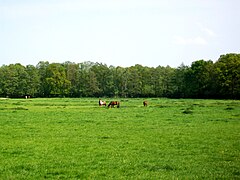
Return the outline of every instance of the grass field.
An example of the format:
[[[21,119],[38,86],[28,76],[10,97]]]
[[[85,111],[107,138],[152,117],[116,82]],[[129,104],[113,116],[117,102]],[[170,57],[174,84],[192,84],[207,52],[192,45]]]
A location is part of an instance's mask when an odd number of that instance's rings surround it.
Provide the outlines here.
[[[98,107],[98,99],[85,98],[79,99],[58,98],[54,99],[0,99],[0,179],[42,179],[46,178],[53,179],[240,179],[240,101],[224,100],[158,99],[148,99],[149,107],[142,106],[143,99],[119,99],[122,107],[114,108]],[[110,99],[103,99],[109,102]]]

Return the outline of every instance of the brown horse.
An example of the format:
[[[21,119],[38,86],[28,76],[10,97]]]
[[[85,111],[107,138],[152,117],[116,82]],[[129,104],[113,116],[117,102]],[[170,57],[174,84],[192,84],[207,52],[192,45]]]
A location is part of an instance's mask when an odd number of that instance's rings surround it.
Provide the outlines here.
[[[149,106],[148,105],[148,102],[147,101],[143,101],[144,108],[145,107]]]
[[[100,98],[99,100],[99,106],[106,106],[106,102],[101,100]]]
[[[108,108],[110,107],[113,108],[116,104],[118,109],[120,106],[120,102],[118,101],[112,101],[108,104]]]

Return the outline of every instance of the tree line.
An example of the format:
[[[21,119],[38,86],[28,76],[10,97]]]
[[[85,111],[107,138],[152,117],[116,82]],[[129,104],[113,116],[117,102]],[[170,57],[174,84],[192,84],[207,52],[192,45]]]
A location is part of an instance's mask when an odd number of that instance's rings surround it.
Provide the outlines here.
[[[76,63],[67,61],[63,63],[50,63],[47,61],[40,61],[36,66],[30,65],[24,66],[18,63],[17,64],[3,65],[0,68],[0,97],[23,97],[27,95],[34,97],[158,97],[181,98],[210,98],[233,99],[240,99],[240,54],[231,53],[231,54],[222,55],[215,63],[211,60],[199,60],[195,61],[189,66],[182,64],[178,68],[173,68],[169,66],[148,67],[137,64],[134,66],[124,68],[124,67],[107,66],[106,64],[89,62]]]

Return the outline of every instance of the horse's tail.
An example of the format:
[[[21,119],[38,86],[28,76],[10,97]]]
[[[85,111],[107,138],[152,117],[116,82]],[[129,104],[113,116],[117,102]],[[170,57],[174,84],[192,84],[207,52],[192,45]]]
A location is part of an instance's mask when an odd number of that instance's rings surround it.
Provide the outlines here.
[[[120,102],[117,101],[117,108],[121,107],[120,106]]]

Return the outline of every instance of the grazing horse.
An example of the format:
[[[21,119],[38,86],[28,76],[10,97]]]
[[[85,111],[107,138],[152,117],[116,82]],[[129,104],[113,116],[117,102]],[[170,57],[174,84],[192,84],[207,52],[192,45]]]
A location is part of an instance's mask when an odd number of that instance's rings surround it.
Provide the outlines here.
[[[101,100],[100,98],[99,100],[99,106],[106,106],[106,102]]]
[[[112,101],[108,104],[108,108],[111,107],[111,108],[115,106],[116,104],[118,109],[120,106],[120,102],[118,101]]]
[[[148,105],[148,102],[147,101],[143,101],[144,108],[145,107],[149,106]]]

